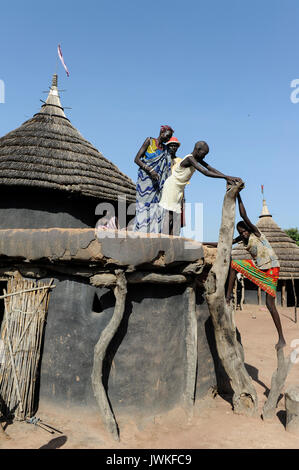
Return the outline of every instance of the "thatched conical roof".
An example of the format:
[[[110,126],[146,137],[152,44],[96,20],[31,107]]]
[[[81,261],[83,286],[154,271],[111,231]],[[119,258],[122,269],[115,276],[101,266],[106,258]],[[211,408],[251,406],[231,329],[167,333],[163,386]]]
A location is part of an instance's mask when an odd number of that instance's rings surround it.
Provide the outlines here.
[[[289,237],[277,224],[273,219],[269,211],[265,200],[263,200],[263,205],[262,212],[256,225],[259,229],[266,237],[270,243],[279,259],[280,265],[280,273],[279,278],[284,279],[299,278],[299,247],[294,240]],[[232,249],[232,259],[250,259],[251,257],[249,253],[243,248],[241,242]]]
[[[128,202],[135,202],[135,184],[112,163],[103,156],[93,145],[83,138],[66,117],[60,101],[57,85],[57,76],[55,73],[48,97],[38,113],[15,130],[10,132],[0,139],[0,186],[20,186],[33,187],[66,191],[72,194],[91,197],[101,200],[107,200],[116,201],[118,196],[126,196]]]

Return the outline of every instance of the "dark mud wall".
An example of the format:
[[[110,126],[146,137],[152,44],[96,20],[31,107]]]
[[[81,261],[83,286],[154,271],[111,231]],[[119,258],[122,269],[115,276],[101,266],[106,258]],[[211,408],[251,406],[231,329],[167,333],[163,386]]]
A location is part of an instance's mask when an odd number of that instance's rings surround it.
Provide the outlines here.
[[[161,286],[146,284],[141,286],[129,286],[124,318],[106,353],[103,379],[113,410],[117,413],[149,414],[165,411],[180,403],[184,392],[186,364],[185,318],[188,307],[188,300],[185,286]],[[79,405],[97,408],[93,393],[91,381],[94,347],[101,333],[112,317],[115,301],[113,293],[109,288],[96,288],[77,280],[55,279],[56,287],[51,294],[45,334],[41,366],[39,400],[47,399],[65,406]],[[198,353],[197,398],[203,397],[216,383],[214,361],[210,350],[212,326],[206,308],[202,312],[198,301],[198,324],[199,328]]]
[[[66,192],[58,192],[36,189],[16,188],[2,188],[0,191],[0,229],[15,228],[49,228],[53,227],[68,228],[83,228],[94,227],[99,217],[95,215],[95,209],[98,202],[93,199],[72,197]]]

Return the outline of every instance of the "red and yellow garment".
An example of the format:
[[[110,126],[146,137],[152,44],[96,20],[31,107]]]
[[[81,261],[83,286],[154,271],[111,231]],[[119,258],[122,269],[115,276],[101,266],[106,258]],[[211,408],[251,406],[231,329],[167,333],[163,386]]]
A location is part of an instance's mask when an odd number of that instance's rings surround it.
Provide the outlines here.
[[[264,270],[262,270],[256,267],[252,260],[232,260],[231,267],[242,274],[251,281],[267,293],[273,297],[276,297],[277,282],[278,282],[280,267],[275,267]]]

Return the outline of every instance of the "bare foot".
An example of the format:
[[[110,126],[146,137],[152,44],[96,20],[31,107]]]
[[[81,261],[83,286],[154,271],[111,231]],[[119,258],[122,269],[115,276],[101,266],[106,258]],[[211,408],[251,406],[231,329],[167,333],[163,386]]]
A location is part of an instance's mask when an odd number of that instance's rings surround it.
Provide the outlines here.
[[[286,346],[286,342],[285,342],[284,338],[280,338],[278,342],[275,346],[276,350],[278,350],[284,348]]]

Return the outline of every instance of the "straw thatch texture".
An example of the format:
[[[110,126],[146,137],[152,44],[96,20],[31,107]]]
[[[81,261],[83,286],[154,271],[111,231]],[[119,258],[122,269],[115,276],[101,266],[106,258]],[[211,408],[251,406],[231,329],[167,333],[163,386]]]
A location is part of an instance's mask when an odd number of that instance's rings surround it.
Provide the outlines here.
[[[279,279],[284,279],[299,278],[299,248],[293,240],[276,224],[271,215],[261,216],[257,224],[256,225],[259,229],[266,237],[270,243],[279,259],[280,265],[280,272]],[[250,254],[243,248],[241,243],[232,248],[232,259],[251,259]]]
[[[67,191],[71,193],[107,200],[116,201],[118,196],[126,196],[128,202],[135,202],[135,185],[131,179],[125,175],[113,164],[103,156],[100,152],[81,136],[65,116],[59,100],[57,81],[52,86],[47,100],[38,113],[15,130],[9,133],[0,139],[0,185],[27,186]]]
[[[0,392],[2,401],[1,406],[4,415],[14,415],[22,420],[33,415],[34,411],[34,402],[35,388],[39,363],[42,338],[49,297],[49,290],[53,280],[48,285],[38,282],[11,278],[8,284],[8,290],[4,292],[5,312],[1,327],[1,338],[5,346],[5,353],[0,365]]]

